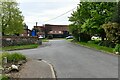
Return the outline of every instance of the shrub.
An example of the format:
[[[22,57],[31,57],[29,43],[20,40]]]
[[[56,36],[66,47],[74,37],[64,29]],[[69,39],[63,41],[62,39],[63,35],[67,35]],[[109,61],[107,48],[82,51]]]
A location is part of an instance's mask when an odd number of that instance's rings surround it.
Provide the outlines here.
[[[14,53],[10,55],[9,61],[11,62],[15,61],[13,62],[17,62],[21,60],[26,60],[26,57],[23,55],[19,53]]]
[[[106,37],[109,39],[107,40],[114,41],[114,43],[120,43],[120,25],[117,23],[108,22],[108,23],[102,25],[102,27],[105,31],[106,33]]]
[[[7,57],[8,62],[17,62],[21,60],[26,60],[26,57],[23,55],[19,53],[15,52],[16,53],[10,53],[12,54],[5,52],[3,53],[2,54],[2,58]]]
[[[85,42],[86,42],[90,40],[91,40],[91,36],[88,34],[84,33],[80,33],[80,41]]]
[[[97,44],[100,46],[104,46],[112,48],[116,47],[114,46],[116,45],[112,42],[107,40],[106,41],[102,41]]]
[[[100,41],[90,40],[92,41],[88,41],[88,43],[94,44],[98,44],[99,42]]]
[[[48,35],[47,38],[49,39],[53,39],[53,35]]]
[[[118,52],[120,55],[120,44],[117,44],[115,47],[114,52]]]
[[[2,75],[2,79],[0,80],[9,80],[9,77],[8,77],[4,75]]]

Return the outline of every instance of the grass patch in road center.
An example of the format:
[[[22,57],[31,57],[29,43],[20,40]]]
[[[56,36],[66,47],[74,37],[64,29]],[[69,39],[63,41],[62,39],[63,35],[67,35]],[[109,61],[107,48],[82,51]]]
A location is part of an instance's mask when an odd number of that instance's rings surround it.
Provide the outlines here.
[[[12,50],[16,50],[27,49],[37,48],[39,45],[37,44],[32,44],[30,45],[25,45],[17,46],[13,46],[3,47],[2,50],[8,51]]]

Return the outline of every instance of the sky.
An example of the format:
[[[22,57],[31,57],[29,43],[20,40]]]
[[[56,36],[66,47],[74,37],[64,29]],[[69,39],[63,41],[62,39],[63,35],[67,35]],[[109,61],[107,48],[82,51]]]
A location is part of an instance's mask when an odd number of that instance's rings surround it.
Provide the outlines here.
[[[52,24],[67,25],[71,23],[68,21],[68,17],[70,17],[72,12],[74,11],[72,10],[76,10],[77,5],[78,5],[80,0],[17,0],[17,1],[19,4],[19,6],[18,6],[22,12],[22,13],[24,17],[24,21],[28,26],[29,29],[32,29],[34,25],[35,26],[37,21],[38,25],[39,26],[40,26],[44,24]],[[55,19],[52,19],[63,14],[65,13],[67,14],[62,16]],[[69,12],[67,13],[66,12]]]

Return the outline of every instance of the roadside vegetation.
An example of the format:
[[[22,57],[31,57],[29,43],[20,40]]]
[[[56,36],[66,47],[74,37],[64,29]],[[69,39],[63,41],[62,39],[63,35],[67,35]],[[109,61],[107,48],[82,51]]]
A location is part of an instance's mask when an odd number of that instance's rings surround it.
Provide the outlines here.
[[[6,75],[12,73],[12,71],[19,71],[22,64],[24,64],[27,60],[26,56],[23,55],[23,54],[16,52],[12,53],[4,52],[0,54],[0,60],[1,58],[0,64],[1,62],[1,67],[2,73],[0,77],[3,78],[0,80],[10,80],[8,79],[12,76],[8,75],[10,76]]]
[[[12,53],[4,52],[2,54],[2,60],[3,60],[5,56],[7,59],[8,64],[9,63],[12,63],[17,62],[22,60],[26,60],[26,57],[20,53],[16,52]]]
[[[14,46],[3,47],[2,50],[8,51],[15,50],[30,49],[35,48],[36,48],[40,45],[37,44],[29,44],[31,45],[26,45]]]
[[[110,45],[109,47],[104,46],[100,45],[101,41],[93,40],[87,42],[79,42],[79,41],[75,41],[74,39],[67,39],[67,41],[75,43],[75,44],[78,44],[85,47],[101,51],[103,52],[105,52],[110,54],[120,54],[118,52],[120,52],[120,47],[119,47],[119,44],[116,45],[115,47],[111,47]],[[117,53],[116,53],[117,52]]]
[[[46,37],[45,39],[41,39],[43,43],[44,42],[49,42],[49,41]]]
[[[73,12],[69,18],[69,21],[72,22],[69,26],[69,30],[72,34],[74,37],[74,41],[82,45],[91,47],[96,49],[105,51],[117,54],[120,54],[120,13],[120,1],[118,2],[80,2],[78,6],[77,7],[76,11],[73,11]],[[94,40],[91,39],[93,38]],[[87,7],[88,6],[90,7]]]
[[[9,80],[9,78],[7,76],[3,75],[1,75],[0,78],[0,80]]]
[[[85,42],[77,42],[77,43],[86,47],[93,48],[97,50],[103,51],[106,52],[113,53],[114,48],[107,47],[103,46],[99,46],[99,45],[95,43]]]

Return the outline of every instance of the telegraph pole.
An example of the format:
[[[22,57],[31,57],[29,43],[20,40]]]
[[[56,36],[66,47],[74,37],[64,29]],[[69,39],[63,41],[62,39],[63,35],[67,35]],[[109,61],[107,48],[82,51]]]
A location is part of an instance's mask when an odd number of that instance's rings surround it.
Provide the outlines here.
[[[78,22],[78,27],[80,28],[78,32],[79,34],[79,41],[81,41],[80,36],[81,32],[80,21],[79,19]],[[78,7],[78,15],[80,19],[80,9]]]

